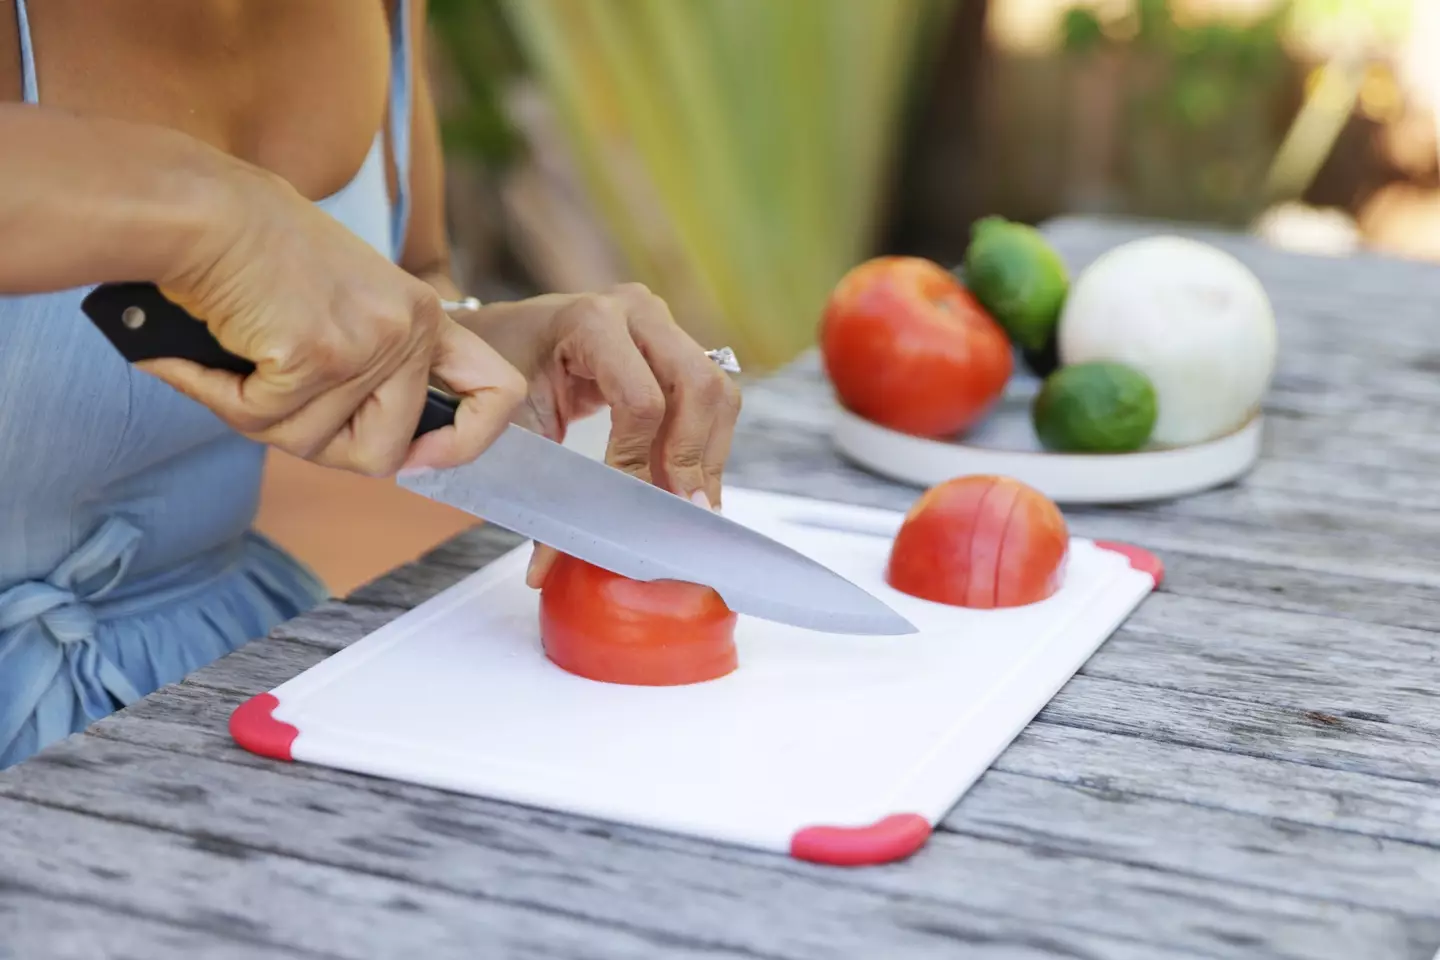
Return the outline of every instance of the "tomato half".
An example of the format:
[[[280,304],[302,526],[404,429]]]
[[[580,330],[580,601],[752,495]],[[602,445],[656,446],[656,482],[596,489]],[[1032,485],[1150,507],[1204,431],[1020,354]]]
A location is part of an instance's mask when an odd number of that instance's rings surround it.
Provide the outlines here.
[[[1004,331],[954,276],[932,261],[913,257],[879,257],[855,267],[837,284],[825,307],[820,330],[820,349],[825,369],[840,402],[858,416],[902,433],[927,437],[948,437],[973,427],[995,406],[1013,370],[1013,349]]]
[[[1011,478],[983,475],[956,478],[931,488],[911,507],[892,545],[886,579],[895,590],[935,602],[978,609],[1022,606],[1049,598],[1062,584],[1069,543],[1068,528],[1058,507],[1043,494]]]
[[[738,618],[714,589],[680,581],[635,581],[567,555],[559,556],[547,574],[540,596],[540,631],[546,655],[561,668],[588,679],[617,684],[663,686],[696,683],[721,677],[733,671],[739,663],[733,632]]]

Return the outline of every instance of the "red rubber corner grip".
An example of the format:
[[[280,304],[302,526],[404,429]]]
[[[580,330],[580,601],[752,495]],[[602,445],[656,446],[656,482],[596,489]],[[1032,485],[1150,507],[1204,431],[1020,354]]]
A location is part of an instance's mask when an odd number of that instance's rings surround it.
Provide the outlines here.
[[[933,828],[925,818],[916,814],[894,814],[863,827],[812,826],[796,831],[791,840],[790,854],[796,859],[833,866],[862,866],[883,864],[906,858],[920,849],[930,837]]]
[[[1162,562],[1157,556],[1145,549],[1129,544],[1107,541],[1096,541],[1097,547],[1119,553],[1126,557],[1133,569],[1149,575],[1157,588],[1162,583],[1164,576],[1164,567]]]
[[[276,719],[273,714],[280,702],[272,693],[264,693],[253,697],[243,703],[232,713],[229,723],[229,729],[233,739],[242,747],[250,752],[277,760],[292,761],[292,745],[300,731],[292,725]]]

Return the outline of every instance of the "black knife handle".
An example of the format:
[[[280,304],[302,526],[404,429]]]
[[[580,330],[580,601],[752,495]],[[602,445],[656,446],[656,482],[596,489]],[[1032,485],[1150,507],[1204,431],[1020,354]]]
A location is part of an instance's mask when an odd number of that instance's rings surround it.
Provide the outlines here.
[[[208,326],[168,299],[152,283],[114,283],[97,286],[82,302],[82,311],[128,362],[135,363],[151,359],[176,358],[188,360],[209,368],[223,370],[245,376],[256,370],[253,362],[224,349],[210,332]],[[436,429],[453,424],[459,401],[432,387],[428,390],[426,400],[414,434],[416,438]]]

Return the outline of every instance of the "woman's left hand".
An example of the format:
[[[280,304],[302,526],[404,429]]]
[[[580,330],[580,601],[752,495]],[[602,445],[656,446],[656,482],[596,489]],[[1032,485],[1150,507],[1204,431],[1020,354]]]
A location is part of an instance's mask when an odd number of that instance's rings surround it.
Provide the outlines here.
[[[511,420],[559,442],[563,440],[569,423],[609,405],[613,423],[605,458],[609,464],[710,508],[720,507],[722,475],[742,402],[738,387],[675,322],[664,302],[641,284],[624,284],[604,294],[553,294],[520,301],[487,305],[474,312],[455,314],[455,319],[474,331],[529,380],[529,393]],[[533,588],[542,584],[554,553],[547,548],[537,550],[526,579]]]

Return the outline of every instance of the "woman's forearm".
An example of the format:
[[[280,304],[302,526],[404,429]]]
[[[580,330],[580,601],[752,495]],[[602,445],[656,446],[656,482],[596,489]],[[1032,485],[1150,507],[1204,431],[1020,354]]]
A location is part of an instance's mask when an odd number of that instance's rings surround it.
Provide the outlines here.
[[[0,294],[39,292],[103,282],[141,280],[163,283],[198,267],[236,209],[227,181],[246,172],[245,165],[186,135],[158,127],[79,117],[51,109],[0,103]]]

